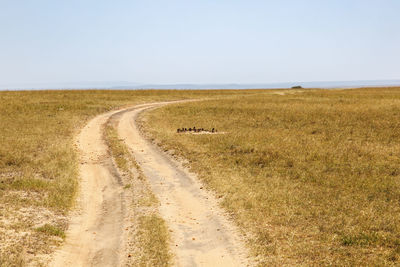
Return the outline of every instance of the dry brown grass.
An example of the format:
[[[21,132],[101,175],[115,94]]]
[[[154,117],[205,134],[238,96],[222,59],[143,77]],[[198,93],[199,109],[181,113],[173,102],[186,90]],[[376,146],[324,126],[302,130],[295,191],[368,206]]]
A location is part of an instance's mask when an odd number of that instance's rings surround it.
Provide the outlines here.
[[[68,227],[67,213],[73,204],[76,192],[78,178],[76,153],[73,147],[73,138],[89,119],[96,115],[121,106],[157,101],[207,97],[217,95],[248,94],[253,92],[219,91],[144,91],[88,91],[34,91],[0,92],[0,266],[18,266],[35,263],[45,263],[49,253],[55,249],[62,241],[63,231]]]
[[[270,94],[170,105],[146,114],[147,128],[164,148],[174,150],[176,154],[187,159],[191,168],[208,186],[222,197],[222,205],[227,209],[246,235],[253,253],[262,265],[299,265],[310,266],[329,265],[352,266],[400,265],[400,92],[400,88],[372,88],[353,90],[317,90],[285,95]],[[227,133],[219,135],[199,135],[177,134],[176,128],[192,126],[217,129]]]

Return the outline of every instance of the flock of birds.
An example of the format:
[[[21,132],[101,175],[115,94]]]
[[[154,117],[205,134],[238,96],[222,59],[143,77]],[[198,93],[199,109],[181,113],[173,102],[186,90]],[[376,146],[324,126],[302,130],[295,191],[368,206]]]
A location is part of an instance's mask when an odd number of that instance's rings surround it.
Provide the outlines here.
[[[215,133],[218,131],[214,128],[213,128],[210,130],[209,130],[202,128],[198,128],[194,127],[192,128],[179,128],[177,129],[177,133],[181,133],[190,132],[197,133],[206,132],[211,133]]]

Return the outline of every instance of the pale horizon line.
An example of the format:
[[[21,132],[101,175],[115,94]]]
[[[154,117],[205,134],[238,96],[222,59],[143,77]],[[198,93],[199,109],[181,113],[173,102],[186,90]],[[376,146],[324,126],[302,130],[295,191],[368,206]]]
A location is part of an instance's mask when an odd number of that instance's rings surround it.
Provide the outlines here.
[[[66,82],[38,82],[10,83],[2,85],[0,83],[0,90],[4,91],[11,90],[42,90],[83,89],[270,89],[289,88],[293,86],[301,86],[305,88],[345,88],[360,87],[383,86],[400,86],[400,79],[384,79],[380,80],[348,80],[343,81],[339,80],[335,81],[330,81],[276,82],[241,83],[240,82],[214,83],[144,83],[124,81],[88,81]]]

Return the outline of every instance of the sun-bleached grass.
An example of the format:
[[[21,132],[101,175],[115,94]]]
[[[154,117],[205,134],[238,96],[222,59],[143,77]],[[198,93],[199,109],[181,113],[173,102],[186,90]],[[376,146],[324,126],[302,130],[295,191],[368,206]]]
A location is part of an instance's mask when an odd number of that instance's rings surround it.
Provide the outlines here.
[[[308,90],[295,94],[269,94],[171,105],[146,113],[145,127],[161,146],[188,160],[188,165],[204,181],[208,188],[215,191],[222,199],[222,206],[226,208],[246,235],[253,254],[262,266],[301,265],[379,266],[400,264],[400,119],[400,88],[371,88],[352,90]],[[176,133],[176,128],[193,127],[214,128],[227,133],[216,135],[193,135]]]
[[[50,231],[36,231],[40,227],[47,224],[47,229],[58,229],[64,232],[68,225],[66,215],[74,202],[78,179],[78,162],[76,152],[74,148],[74,137],[90,118],[98,114],[123,106],[159,101],[220,96],[227,96],[235,94],[251,94],[255,92],[221,91],[186,91],[166,90],[108,91],[104,90],[66,91],[0,91],[0,266],[19,266],[36,261],[46,263],[47,255],[63,241],[57,236],[46,234]]]
[[[134,266],[171,266],[171,254],[168,248],[169,237],[168,230],[166,226],[165,222],[159,215],[155,214],[148,214],[150,215],[141,216],[139,217],[138,232],[138,239],[141,246],[142,244],[142,252],[137,262]]]

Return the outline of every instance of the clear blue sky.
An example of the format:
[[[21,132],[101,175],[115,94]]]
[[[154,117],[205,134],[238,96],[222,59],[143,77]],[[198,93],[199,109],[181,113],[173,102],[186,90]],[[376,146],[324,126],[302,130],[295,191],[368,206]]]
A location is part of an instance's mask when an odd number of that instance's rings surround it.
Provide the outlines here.
[[[42,0],[0,0],[0,83],[107,81],[126,81],[144,83],[255,83],[301,81],[400,79],[400,0],[278,0],[272,1],[240,0],[153,0],[149,1],[121,0],[70,0],[66,1]]]

